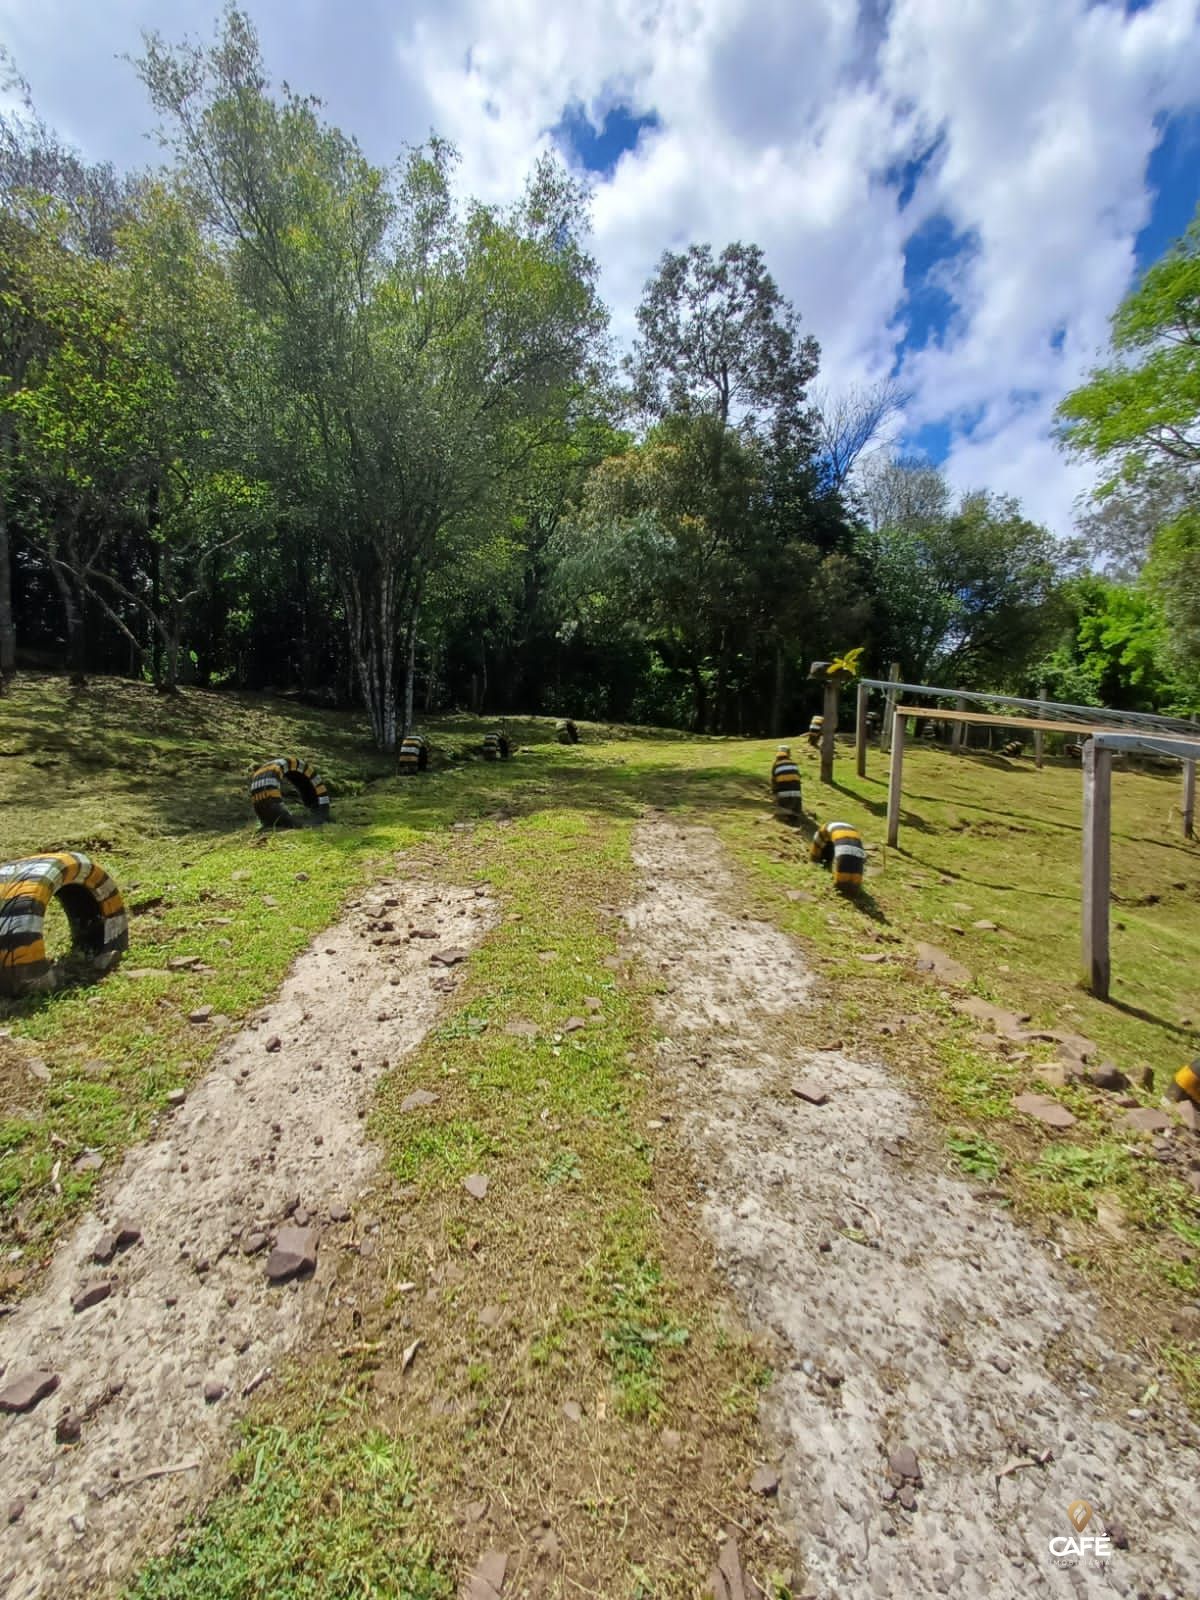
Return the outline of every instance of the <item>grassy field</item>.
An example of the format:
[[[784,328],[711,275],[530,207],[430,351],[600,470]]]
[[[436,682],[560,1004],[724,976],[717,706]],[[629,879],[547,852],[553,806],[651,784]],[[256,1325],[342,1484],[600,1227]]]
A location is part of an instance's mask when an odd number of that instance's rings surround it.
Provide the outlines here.
[[[1108,1305],[1200,1401],[1200,1350],[1178,1318],[1200,1293],[1200,1208],[1181,1165],[1118,1127],[1114,1096],[1087,1087],[1050,1088],[1079,1118],[1066,1137],[1014,1113],[1012,1094],[1036,1086],[1051,1045],[996,1051],[911,959],[914,940],[934,941],[970,968],[976,994],[1093,1038],[1151,1105],[1195,1045],[1200,854],[1178,836],[1177,778],[1121,771],[1114,781],[1114,1003],[1102,1006],[1078,989],[1079,768],[913,750],[900,850],[880,847],[886,775],[876,754],[863,781],[841,753],[837,789],[821,796],[812,757],[804,786],[808,809],[857,821],[871,847],[870,893],[858,907],[841,901],[765,803],[770,744],[585,729],[585,745],[560,750],[547,720],[511,725],[526,750],[505,767],[463,762],[485,724],[455,718],[430,725],[440,770],[409,786],[394,782],[354,720],[272,703],[190,692],[172,704],[137,686],[103,683],[76,697],[58,680],[25,680],[0,707],[0,858],[60,846],[92,849],[135,906],[132,948],[119,971],[95,987],[10,1006],[0,1025],[0,1195],[6,1239],[4,1292],[21,1293],[98,1178],[74,1163],[91,1149],[111,1164],[125,1145],[150,1133],[170,1089],[202,1074],[221,1034],[188,1026],[187,1012],[206,1003],[235,1022],[275,989],[293,956],[379,862],[399,849],[448,882],[488,882],[503,912],[440,1029],[383,1084],[370,1126],[385,1151],[387,1176],[376,1196],[388,1266],[355,1285],[362,1323],[339,1328],[252,1417],[226,1491],[175,1553],[146,1571],[131,1593],[143,1600],[180,1596],[450,1594],[464,1500],[484,1484],[538,1521],[538,1484],[554,1484],[555,1537],[615,1594],[688,1594],[717,1529],[741,1523],[787,1588],[786,1552],[762,1503],[747,1494],[758,1398],[771,1355],[740,1335],[687,1207],[696,1175],[670,1137],[643,1134],[663,1102],[651,1072],[650,976],[621,962],[617,913],[632,892],[631,829],[648,803],[712,824],[742,871],[744,906],[795,935],[822,977],[815,1009],[797,1022],[814,1046],[833,1037],[906,1073],[931,1108],[947,1164],[988,1184],[1089,1274]],[[331,826],[259,839],[244,793],[248,769],[265,754],[314,755],[335,789]],[[389,1379],[413,1325],[380,1283],[401,1282],[430,1251],[461,1267],[444,1280],[426,1355],[403,1387]],[[466,1209],[458,1179],[486,1154],[495,1179],[486,1214]],[[439,1106],[416,1126],[395,1108],[413,1085],[436,1086]],[[662,1442],[664,1429],[695,1455],[682,1475]],[[505,1263],[498,1282],[470,1269],[477,1254]],[[596,1012],[586,1031],[562,1035],[564,1018]],[[199,956],[198,971],[166,973],[174,955]],[[504,1031],[516,1019],[537,1026],[536,1042]]]

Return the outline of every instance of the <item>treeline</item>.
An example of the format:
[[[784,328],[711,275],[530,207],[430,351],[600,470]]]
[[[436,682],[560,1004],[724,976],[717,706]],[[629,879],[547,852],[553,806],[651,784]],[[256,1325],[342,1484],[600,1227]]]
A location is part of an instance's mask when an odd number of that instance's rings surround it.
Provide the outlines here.
[[[424,712],[457,705],[762,733],[793,725],[811,702],[807,663],[863,643],[877,668],[898,660],[907,677],[1180,707],[1191,695],[1188,654],[1134,557],[1108,579],[1084,576],[1084,546],[1059,544],[1007,499],[982,492],[955,499],[937,470],[890,456],[887,430],[903,398],[889,386],[836,399],[814,397],[820,355],[751,244],[665,254],[641,301],[634,351],[616,364],[587,241],[587,194],[557,163],[543,161],[515,205],[489,207],[457,195],[454,152],[437,138],[382,170],[308,98],[270,85],[251,23],[230,8],[210,49],[148,39],[136,69],[161,124],[165,165],[132,175],[82,161],[28,108],[0,123],[0,684],[21,664],[143,676],[168,692],[181,682],[285,690],[364,706],[382,747]]]

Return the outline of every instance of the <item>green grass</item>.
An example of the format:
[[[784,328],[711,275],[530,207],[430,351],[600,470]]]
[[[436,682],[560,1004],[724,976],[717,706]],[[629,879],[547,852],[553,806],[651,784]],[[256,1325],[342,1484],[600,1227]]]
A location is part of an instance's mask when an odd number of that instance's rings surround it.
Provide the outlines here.
[[[202,1525],[186,1534],[169,1558],[152,1563],[126,1592],[127,1600],[305,1600],[357,1600],[372,1594],[392,1600],[451,1600],[457,1585],[433,1552],[411,1445],[373,1425],[362,1402],[324,1411],[302,1428],[271,1424],[250,1427],[231,1467],[229,1485],[213,1504]]]

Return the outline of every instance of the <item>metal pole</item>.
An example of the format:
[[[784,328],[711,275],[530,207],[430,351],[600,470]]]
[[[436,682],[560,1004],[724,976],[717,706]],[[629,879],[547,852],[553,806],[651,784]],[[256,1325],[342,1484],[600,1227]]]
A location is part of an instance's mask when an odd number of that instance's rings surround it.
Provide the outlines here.
[[[902,775],[906,725],[904,717],[894,719],[889,780],[887,823],[887,842],[889,846],[897,846],[902,785]]]
[[[1109,996],[1110,976],[1109,915],[1111,863],[1111,786],[1112,752],[1091,738],[1084,747],[1083,758],[1082,966],[1083,983],[1098,999],[1107,1000]]]
[[[856,753],[856,774],[861,778],[866,776],[866,754],[867,734],[866,723],[869,689],[860,682],[856,692],[856,716],[855,731]]]
[[[835,749],[834,738],[836,732],[839,694],[837,685],[827,681],[824,686],[823,711],[823,725],[820,749],[820,778],[823,783],[833,784],[834,753]]]

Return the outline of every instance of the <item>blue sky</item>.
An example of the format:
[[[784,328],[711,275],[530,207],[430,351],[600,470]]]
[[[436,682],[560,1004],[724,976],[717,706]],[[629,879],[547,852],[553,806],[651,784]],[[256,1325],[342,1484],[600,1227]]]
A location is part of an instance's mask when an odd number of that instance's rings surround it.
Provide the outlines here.
[[[1029,513],[1068,533],[1076,500],[1094,481],[1090,466],[1064,458],[1052,440],[1053,409],[1103,353],[1110,315],[1137,275],[1188,224],[1200,195],[1200,0],[721,0],[364,0],[246,0],[274,75],[323,98],[327,113],[382,163],[435,129],[459,147],[463,190],[490,201],[514,198],[538,155],[556,149],[569,155],[593,183],[594,246],[618,348],[632,337],[637,299],[664,248],[752,239],[822,348],[821,385],[834,394],[895,372],[910,398],[895,443],[942,461],[956,488],[988,487],[1019,496]],[[145,27],[207,36],[219,7],[211,0],[0,0],[0,41],[10,47],[44,115],[90,156],[137,166],[155,158],[151,116],[128,61]]]

